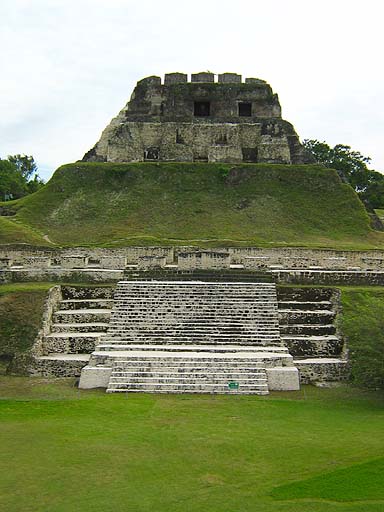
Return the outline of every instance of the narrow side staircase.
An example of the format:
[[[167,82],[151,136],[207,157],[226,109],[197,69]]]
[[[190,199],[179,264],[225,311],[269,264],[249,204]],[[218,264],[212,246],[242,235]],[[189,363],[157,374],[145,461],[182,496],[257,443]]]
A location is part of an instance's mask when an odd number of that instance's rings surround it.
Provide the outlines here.
[[[52,373],[52,368],[56,368],[54,373],[58,376],[80,376],[81,370],[88,362],[92,353],[107,330],[113,304],[113,289],[105,288],[97,298],[78,298],[72,297],[70,292],[64,290],[64,298],[59,302],[59,307],[54,313],[50,333],[44,337],[43,342],[44,355],[36,359],[43,375],[45,367],[47,375]]]

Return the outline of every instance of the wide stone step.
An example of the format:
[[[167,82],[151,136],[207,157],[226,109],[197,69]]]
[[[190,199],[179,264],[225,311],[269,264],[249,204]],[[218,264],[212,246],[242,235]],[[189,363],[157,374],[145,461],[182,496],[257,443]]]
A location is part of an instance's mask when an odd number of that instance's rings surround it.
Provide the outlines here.
[[[117,286],[81,286],[81,287],[66,285],[62,285],[62,290],[63,298],[72,300],[73,299],[113,299],[113,295]]]
[[[272,340],[261,341],[252,343],[248,341],[240,342],[242,341],[237,339],[227,343],[220,341],[220,342],[210,339],[196,340],[196,339],[185,342],[173,339],[170,339],[166,341],[142,340],[125,340],[115,343],[112,341],[102,339],[97,346],[98,350],[125,350],[121,347],[142,346],[144,351],[145,350],[152,346],[159,350],[162,346],[164,350],[169,350],[169,347],[174,347],[174,350],[182,350],[182,346],[188,351],[193,347],[200,351],[204,349],[200,347],[210,346],[212,351],[216,346],[216,350],[223,351],[233,351],[232,347],[234,346],[243,347],[245,351],[249,346],[249,350],[262,348],[265,346],[274,346],[274,348],[278,348],[283,345],[283,343]]]
[[[61,332],[66,333],[73,332],[71,333],[82,332],[89,333],[93,332],[98,333],[103,333],[107,331],[109,323],[103,322],[96,322],[92,323],[56,323],[52,324],[51,329],[52,334]]]
[[[112,299],[65,299],[60,302],[60,310],[68,310],[89,309],[112,309],[114,302]]]
[[[120,350],[122,346],[129,346],[133,344],[161,346],[168,348],[169,345],[180,346],[185,346],[187,351],[189,346],[205,346],[207,345],[225,348],[229,350],[233,346],[251,347],[261,348],[265,346],[271,346],[278,347],[283,345],[283,341],[275,339],[254,340],[234,338],[230,340],[220,340],[210,337],[206,337],[199,339],[195,338],[191,338],[184,340],[170,337],[170,338],[163,340],[136,338],[129,339],[128,338],[117,341],[110,339],[100,339],[100,350],[103,347],[110,347],[110,350]]]
[[[109,388],[113,384],[132,384],[136,383],[155,384],[201,384],[205,383],[227,385],[228,381],[235,381],[241,384],[267,384],[266,373],[255,375],[249,375],[245,374],[241,375],[237,374],[226,374],[208,373],[190,374],[189,372],[179,373],[175,373],[167,375],[153,374],[151,376],[143,373],[123,375],[119,374],[119,375],[112,374],[109,383]]]
[[[54,313],[54,322],[57,323],[63,322],[64,323],[77,323],[75,322],[83,323],[104,322],[109,320],[111,314],[111,310],[107,309],[80,309],[78,310],[59,310]]]
[[[43,356],[35,358],[35,365],[40,375],[50,377],[54,376],[59,377],[76,377],[80,376],[81,370],[88,362],[90,358],[90,354],[51,354],[48,356]]]
[[[269,367],[278,366],[291,366],[293,358],[289,353],[267,352],[230,353],[204,352],[188,352],[184,351],[176,352],[131,350],[131,352],[125,350],[120,352],[111,352],[95,351],[92,355],[92,360],[93,366],[103,364],[114,364],[116,369],[118,368],[151,366],[151,368],[172,367],[172,366],[193,368],[195,366],[205,365],[209,364],[210,368],[237,368],[242,369],[261,365]]]
[[[338,356],[341,354],[343,347],[343,340],[337,336],[333,335],[316,336],[282,335],[282,341],[288,348],[290,353],[295,357],[312,357],[316,356],[321,357],[331,357]]]
[[[280,327],[280,331],[281,335],[291,334],[308,335],[330,335],[335,334],[336,330],[335,326],[332,324],[296,324],[286,325],[282,324]]]
[[[329,301],[332,295],[333,291],[328,288],[302,288],[282,287],[278,287],[277,291],[277,295],[279,302],[282,301]]]
[[[150,384],[143,383],[127,384],[114,384],[107,388],[107,393],[120,392],[135,392],[158,393],[201,393],[224,394],[255,394],[264,395],[268,394],[268,384],[249,384],[251,385],[244,384],[238,389],[230,389],[228,385],[212,384],[207,383],[185,384],[169,384],[165,383],[161,384]]]
[[[100,342],[101,333],[84,333],[86,332],[78,333],[73,333],[54,333],[44,336],[44,347],[46,351],[51,352],[72,354],[85,353],[89,354],[93,352],[95,348]]]
[[[280,345],[272,345],[253,344],[255,345],[246,344],[242,345],[238,343],[227,344],[221,343],[207,345],[203,343],[199,344],[193,343],[186,344],[180,343],[149,343],[125,343],[115,344],[103,341],[97,345],[97,351],[130,350],[134,350],[177,351],[177,352],[184,351],[206,352],[229,353],[234,353],[243,351],[250,352],[255,351],[259,353],[263,351],[268,352],[273,348],[273,352],[288,352],[287,346]]]
[[[199,315],[203,313],[211,315],[218,313],[222,315],[227,315],[232,316],[238,312],[243,314],[250,313],[268,317],[276,314],[276,308],[271,306],[265,307],[256,306],[254,303],[244,304],[241,305],[232,303],[227,307],[222,304],[209,304],[205,303],[201,304],[184,304],[180,305],[180,303],[174,305],[169,302],[163,304],[155,303],[149,305],[139,304],[136,302],[128,303],[130,302],[118,302],[113,310],[122,313],[131,313],[139,314],[143,312],[147,312],[149,308],[153,309],[154,313],[159,314],[170,313],[171,311],[178,314],[190,314],[192,311]]]
[[[279,338],[279,330],[276,326],[270,329],[238,330],[232,330],[224,331],[219,329],[205,330],[193,330],[188,328],[181,330],[159,328],[150,330],[145,329],[129,328],[129,325],[116,329],[112,327],[108,332],[108,338],[115,339],[121,338],[122,339],[133,339],[138,337],[147,339],[148,338],[162,338],[166,339],[171,337],[178,338],[197,338],[212,337],[227,339],[236,338],[236,337],[249,339],[258,338],[262,339],[275,338]]]
[[[281,323],[288,324],[328,324],[334,320],[335,314],[333,311],[314,310],[310,311],[293,310],[279,310],[278,316]]]
[[[185,280],[180,279],[178,280],[172,280],[168,281],[166,280],[150,281],[146,280],[138,281],[133,281],[123,280],[118,283],[117,288],[120,289],[122,288],[127,289],[128,286],[132,288],[138,287],[139,288],[150,288],[175,287],[177,286],[189,288],[195,287],[199,287],[211,290],[213,289],[230,288],[234,289],[239,288],[245,289],[250,287],[260,289],[268,289],[270,288],[275,289],[275,283],[257,282],[256,280],[254,283],[232,282],[233,281],[214,283],[216,282],[211,282],[207,283],[199,280],[192,281],[192,280],[185,281]],[[210,288],[206,288],[208,284]]]
[[[278,301],[278,305],[279,309],[288,310],[327,310],[332,311],[332,301],[297,301],[291,300],[293,301]]]
[[[210,368],[206,366],[197,368],[197,366],[191,370],[177,367],[171,368],[168,367],[166,371],[153,371],[150,367],[146,367],[131,369],[113,370],[111,379],[125,379],[135,378],[139,376],[143,378],[156,378],[163,379],[172,376],[172,378],[181,378],[185,377],[190,378],[194,377],[210,379],[213,376],[217,379],[223,378],[233,380],[242,380],[250,378],[266,380],[266,374],[265,370],[261,368],[257,368],[253,371],[248,370],[234,372],[232,369],[228,368],[227,372],[218,371],[212,372]]]

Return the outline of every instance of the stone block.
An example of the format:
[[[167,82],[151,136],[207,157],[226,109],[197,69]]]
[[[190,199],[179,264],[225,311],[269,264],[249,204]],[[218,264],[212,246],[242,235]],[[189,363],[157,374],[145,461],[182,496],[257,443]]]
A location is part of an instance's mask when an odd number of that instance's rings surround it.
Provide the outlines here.
[[[169,73],[165,74],[164,85],[169,85],[181,83],[186,83],[188,79],[187,74],[177,72],[175,73]]]
[[[155,76],[150,76],[143,79],[138,82],[138,85],[144,85],[144,84],[148,86],[161,86],[161,77]]]
[[[214,77],[215,77],[214,73],[208,72],[199,72],[201,73],[192,74],[191,77],[191,82],[214,83]]]
[[[127,258],[124,256],[116,256],[113,255],[109,256],[104,256],[100,257],[100,267],[104,269],[125,269],[127,265]]]
[[[137,266],[138,264],[138,269],[145,269],[164,268],[166,265],[166,257],[164,256],[155,256],[150,255],[146,256],[139,256],[138,259]]]
[[[223,73],[218,75],[218,82],[221,83],[241,83],[242,81],[242,76],[236,73]]]
[[[11,267],[13,263],[12,259],[8,258],[0,258],[0,269],[7,269]]]
[[[32,256],[28,257],[25,257],[24,260],[23,264],[25,267],[34,268],[41,268],[41,269],[45,268],[50,267],[51,263],[51,259],[50,257],[40,256]]]
[[[61,257],[61,267],[64,268],[70,269],[79,268],[83,269],[87,266],[88,262],[88,258],[82,255],[67,255]]]
[[[112,367],[97,367],[85,366],[82,371],[79,384],[79,388],[82,389],[103,388],[107,388],[112,371]]]
[[[245,79],[245,83],[250,84],[266,84],[266,81],[265,81],[261,79],[250,77]]]
[[[300,386],[299,373],[297,368],[293,366],[289,367],[275,367],[266,369],[268,381],[269,390],[284,391],[290,391],[299,390]]]

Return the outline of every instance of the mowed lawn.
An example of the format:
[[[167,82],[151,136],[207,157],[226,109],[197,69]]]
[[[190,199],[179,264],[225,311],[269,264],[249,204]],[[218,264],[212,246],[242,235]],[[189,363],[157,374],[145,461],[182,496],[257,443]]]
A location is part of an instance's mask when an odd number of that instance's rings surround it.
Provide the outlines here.
[[[160,395],[136,394],[108,395],[101,391],[81,391],[75,388],[73,379],[51,381],[39,378],[0,377],[1,400],[0,405],[0,510],[8,512],[126,512],[263,512],[267,511],[296,512],[338,511],[379,512],[384,510],[383,468],[384,442],[384,394],[363,392],[349,387],[320,389],[306,385],[300,392],[274,393],[267,397],[248,396]]]

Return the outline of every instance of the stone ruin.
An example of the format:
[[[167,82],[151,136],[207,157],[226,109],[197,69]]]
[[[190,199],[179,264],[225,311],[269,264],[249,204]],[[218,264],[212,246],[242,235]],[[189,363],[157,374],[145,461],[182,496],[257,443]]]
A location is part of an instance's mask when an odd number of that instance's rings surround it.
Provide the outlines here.
[[[186,162],[272,163],[291,164],[307,163],[311,161],[300,142],[293,125],[281,118],[281,108],[277,94],[273,93],[271,86],[263,80],[247,77],[243,83],[241,75],[234,73],[219,74],[217,83],[212,72],[191,74],[191,82],[185,73],[170,73],[165,75],[164,84],[159,76],[150,76],[138,82],[128,103],[104,130],[100,139],[94,147],[84,155],[83,161],[115,162],[169,161]]]

